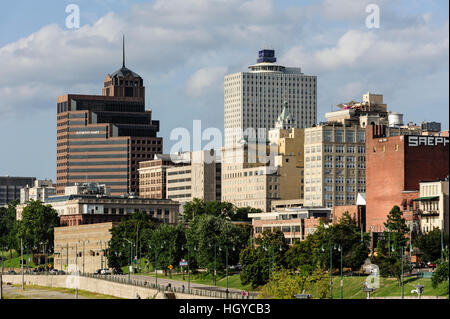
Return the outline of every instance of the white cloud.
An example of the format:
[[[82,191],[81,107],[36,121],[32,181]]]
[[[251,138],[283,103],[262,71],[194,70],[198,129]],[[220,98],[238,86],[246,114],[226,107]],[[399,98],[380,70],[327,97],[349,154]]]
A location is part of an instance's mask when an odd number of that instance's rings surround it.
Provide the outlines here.
[[[196,71],[188,80],[186,84],[186,94],[193,97],[198,97],[204,95],[205,93],[214,89],[222,89],[223,85],[223,79],[227,71],[227,67],[211,67],[207,68],[203,68]]]

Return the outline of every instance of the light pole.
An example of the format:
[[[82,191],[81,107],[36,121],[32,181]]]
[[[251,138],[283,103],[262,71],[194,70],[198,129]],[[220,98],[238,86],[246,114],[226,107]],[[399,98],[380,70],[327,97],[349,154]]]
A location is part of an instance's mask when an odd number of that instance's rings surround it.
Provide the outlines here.
[[[188,293],[190,293],[190,249],[188,244],[187,246],[188,258],[187,262],[188,260]],[[196,246],[194,246],[194,251],[197,251]],[[182,251],[184,250],[184,246],[182,246]],[[220,246],[219,249],[220,251]]]
[[[132,263],[131,259],[132,253],[132,247],[133,243],[129,240],[127,238],[123,238],[130,244],[130,262],[128,272],[128,280],[130,283],[130,278]]]
[[[157,246],[154,246],[155,250],[155,267],[154,265],[155,273],[155,281],[156,287],[158,284],[158,280],[157,282],[158,277],[157,268],[157,259],[158,255]],[[163,249],[165,244],[166,244],[166,241],[164,241],[162,245],[161,243],[161,250]],[[151,247],[153,246],[149,245],[150,250],[153,248]]]
[[[444,223],[444,219],[442,219],[441,226],[441,263],[444,262],[444,254],[443,256],[444,250],[444,227],[445,227]]]
[[[340,289],[340,299],[343,299],[343,257],[342,259],[343,253],[343,248],[341,244],[339,244],[336,248],[336,244],[334,247],[334,249],[338,248],[337,249],[340,253]]]
[[[330,249],[330,280],[330,299],[333,299],[332,292],[332,251],[333,247],[330,241],[329,245]],[[325,250],[324,246],[322,244],[322,248],[321,249],[323,253]]]

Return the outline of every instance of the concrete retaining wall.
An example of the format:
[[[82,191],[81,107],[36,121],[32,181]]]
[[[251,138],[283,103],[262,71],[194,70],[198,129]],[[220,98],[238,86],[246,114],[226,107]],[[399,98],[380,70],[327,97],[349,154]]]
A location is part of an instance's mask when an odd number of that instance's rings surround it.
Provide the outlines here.
[[[72,288],[74,280],[78,280],[80,290],[81,290],[128,299],[136,299],[138,293],[141,299],[165,299],[164,293],[159,292],[155,289],[147,288],[124,284],[112,282],[105,280],[83,277],[82,276],[78,277],[63,275],[24,275],[24,279],[25,285],[35,285],[47,287],[62,288]],[[16,285],[22,285],[22,275],[3,275],[3,283],[8,283]],[[213,299],[215,298],[179,293],[175,293],[175,299]]]

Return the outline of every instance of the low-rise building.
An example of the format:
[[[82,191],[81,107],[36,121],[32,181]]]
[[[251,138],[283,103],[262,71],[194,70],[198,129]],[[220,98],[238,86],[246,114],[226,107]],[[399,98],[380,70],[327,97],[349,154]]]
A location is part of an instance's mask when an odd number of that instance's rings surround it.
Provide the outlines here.
[[[366,129],[366,150],[367,167],[366,172],[367,183],[366,188],[366,197],[367,203],[366,210],[367,230],[380,233],[385,231],[384,223],[393,206],[399,206],[403,211],[404,216],[412,225],[415,221],[414,216],[415,205],[414,199],[419,198],[420,181],[444,179],[449,175],[449,138],[442,136],[418,136],[414,135],[398,136],[388,136],[384,126],[371,126]]]
[[[190,159],[190,152],[175,154],[159,154],[155,155],[154,159],[149,161],[143,161],[139,163],[139,196],[142,198],[163,199],[167,198],[166,190],[167,186],[167,169],[171,167],[182,166],[189,165]]]
[[[109,222],[119,222],[124,218],[128,217],[135,212],[142,212],[146,213],[160,222],[173,224],[178,223],[179,203],[171,200],[163,199],[148,199],[131,196],[107,196],[109,188],[102,185],[96,185],[88,184],[86,185],[70,186],[66,188],[65,194],[61,196],[55,196],[49,197],[45,203],[51,205],[57,212],[60,218],[60,226],[75,226],[79,225]],[[23,210],[26,206],[26,204],[17,205],[17,219],[21,219]]]
[[[31,187],[28,185],[20,190],[20,203],[23,204],[31,200],[39,201],[44,202],[48,199],[49,196],[56,196],[56,185],[53,184],[52,180],[35,180],[33,186]]]
[[[205,201],[220,201],[221,197],[221,163],[217,158],[214,150],[208,151],[196,151],[186,154],[190,156],[187,165],[167,167],[166,172],[167,176],[166,189],[167,198],[182,203],[191,201],[195,198],[201,199]]]
[[[445,180],[427,181],[420,182],[419,191],[419,198],[414,199],[418,206],[416,210],[420,220],[421,233],[426,233],[436,228],[443,230],[447,233],[449,232],[449,182],[448,177]]]
[[[112,236],[110,230],[118,223],[110,222],[83,225],[59,227],[55,227],[54,232],[54,269],[69,271],[78,271],[88,273],[92,273],[99,269],[108,268],[107,258],[108,244]]]
[[[259,213],[249,214],[249,218],[251,218],[255,237],[261,236],[264,231],[277,229],[283,232],[288,244],[293,244],[298,240],[305,240],[307,236],[315,232],[321,221],[325,223],[331,222],[331,208],[319,207],[298,207],[294,208],[289,208],[279,211],[264,213]]]

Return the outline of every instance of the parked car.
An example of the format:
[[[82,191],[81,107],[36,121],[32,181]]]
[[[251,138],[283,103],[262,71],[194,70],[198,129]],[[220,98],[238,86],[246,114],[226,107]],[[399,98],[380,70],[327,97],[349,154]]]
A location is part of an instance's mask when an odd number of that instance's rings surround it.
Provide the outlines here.
[[[94,273],[95,274],[100,274],[101,273],[101,269],[97,269]]]
[[[111,275],[111,270],[106,268],[104,269],[102,269],[100,273],[106,275]]]
[[[56,269],[52,269],[49,271],[50,272],[48,273],[53,275],[54,273],[54,275],[58,274],[58,270]]]
[[[435,267],[436,269],[436,264],[428,262],[430,263],[427,264],[428,268],[434,269]]]
[[[65,271],[61,270],[58,270],[57,273],[59,275],[65,275]]]
[[[13,270],[9,270],[8,273],[10,275],[16,275],[17,273]]]
[[[123,275],[123,272],[121,268],[114,268],[113,270],[113,274]]]

